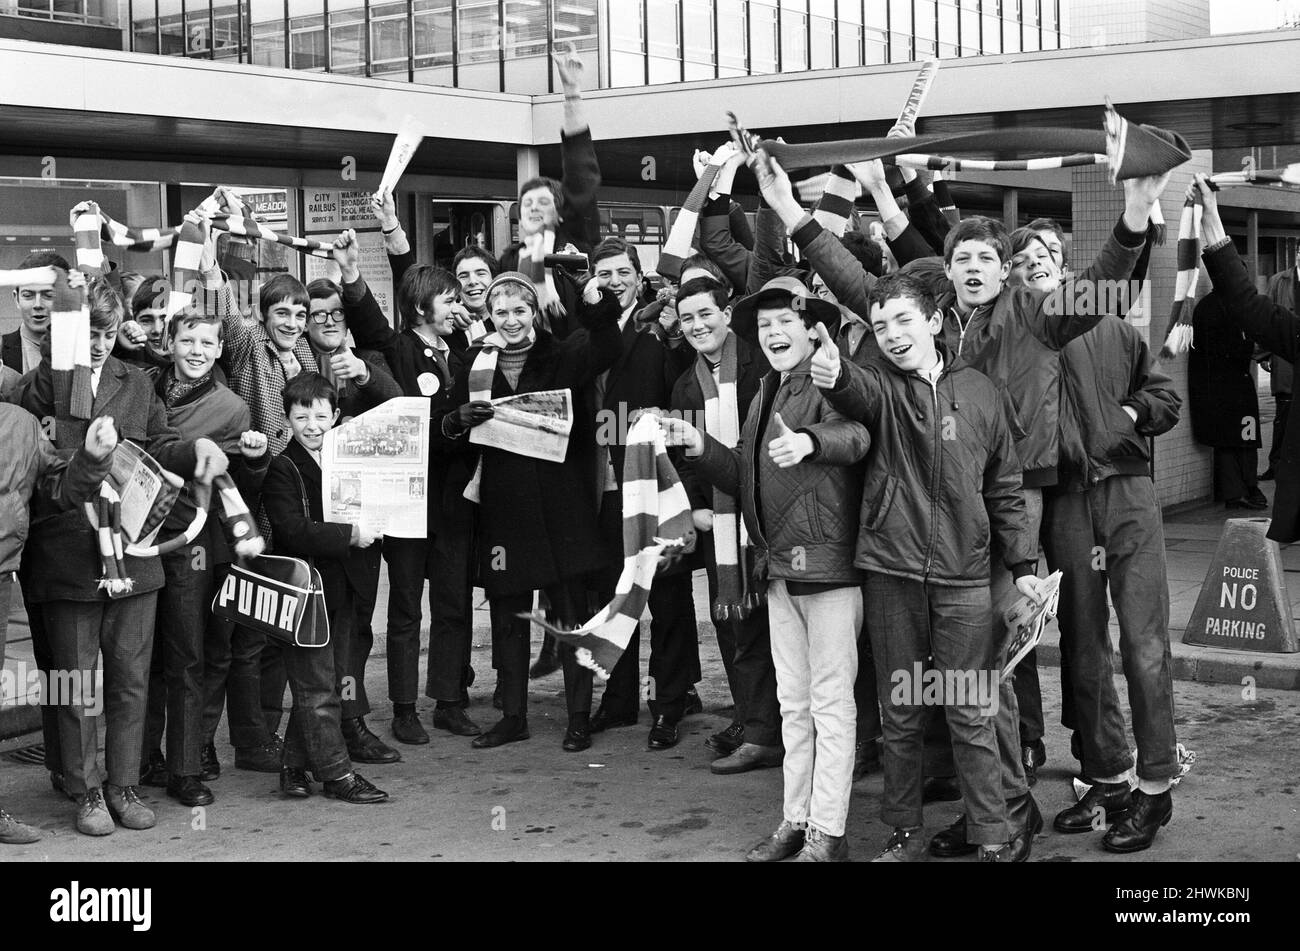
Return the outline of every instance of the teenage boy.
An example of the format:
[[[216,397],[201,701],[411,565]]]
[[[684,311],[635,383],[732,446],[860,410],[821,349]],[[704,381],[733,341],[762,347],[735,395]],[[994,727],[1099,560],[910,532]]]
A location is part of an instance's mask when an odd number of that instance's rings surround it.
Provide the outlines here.
[[[159,590],[165,583],[160,559],[125,555],[120,564],[134,585],[126,595],[111,597],[100,582],[108,569],[99,556],[99,543],[84,510],[44,509],[37,503],[23,569],[30,600],[40,605],[51,648],[53,669],[72,672],[85,684],[93,679],[99,654],[103,654],[103,711],[106,730],[106,777],[97,766],[99,718],[85,695],[57,708],[67,792],[78,798],[77,829],[86,835],[112,834],[115,821],[130,829],[151,829],[156,817],[137,795],[149,673]],[[88,284],[92,402],[94,416],[112,416],[120,436],[139,444],[165,468],[183,478],[208,480],[227,471],[227,458],[222,449],[207,437],[185,441],[167,422],[165,409],[145,374],[111,356],[124,309],[121,299],[102,278]],[[40,418],[56,415],[53,378],[49,362],[44,362],[19,385],[18,403]],[[68,449],[82,441],[87,424],[75,419],[57,419],[55,446]],[[63,310],[75,303],[75,297],[59,306],[57,287],[53,310]]]
[[[886,359],[863,368],[842,359],[826,335],[812,366],[813,379],[833,406],[850,418],[866,423],[872,438],[855,564],[866,572],[867,625],[877,666],[884,732],[885,792],[881,818],[894,829],[879,861],[913,861],[925,858],[921,793],[925,707],[918,703],[919,682],[911,696],[899,695],[898,672],[910,677],[930,662],[945,684],[974,681],[978,689],[945,691],[942,706],[952,735],[959,782],[967,804],[969,839],[979,844],[981,861],[1023,861],[1028,855],[1034,822],[1030,816],[1010,827],[1002,790],[997,739],[987,707],[997,702],[1000,666],[994,632],[989,582],[991,558],[998,555],[1022,592],[1036,597],[1038,580],[1033,576],[1036,548],[1027,529],[1020,468],[996,388],[981,372],[953,362],[934,338],[940,328],[939,311],[925,284],[901,273],[883,278],[873,291],[872,330]],[[1024,808],[1032,813],[1033,800],[1025,796]]]
[[[168,795],[189,807],[211,804],[215,799],[201,779],[207,737],[203,730],[206,638],[212,618],[210,607],[218,575],[233,558],[219,523],[215,494],[205,526],[193,543],[161,557],[164,581],[159,597],[143,751],[142,785],[165,786]],[[251,429],[248,405],[213,376],[223,345],[221,316],[182,310],[170,320],[171,364],[159,377],[154,389],[167,411],[167,422],[185,439],[210,438],[232,459],[232,471],[243,486],[258,486],[269,462],[266,436]],[[162,529],[163,538],[184,530],[195,516],[192,489],[187,487],[175,504]],[[161,755],[165,722],[166,758]]]
[[[430,742],[417,714],[420,633],[425,582],[429,582],[429,655],[425,694],[436,701],[432,726],[460,736],[478,736],[481,728],[467,715],[471,649],[473,506],[462,494],[472,475],[464,458],[430,453],[426,537],[422,539],[385,537],[383,550],[390,581],[388,620],[388,686],[394,713],[391,730],[398,741],[412,746]],[[346,230],[336,241],[335,258],[340,265],[344,308],[356,344],[373,348],[384,356],[405,396],[429,398],[431,414],[445,402],[462,370],[461,356],[448,343],[455,329],[460,285],[450,271],[429,265],[413,265],[404,272],[396,294],[402,330],[392,329],[361,275],[355,233]]]
[[[747,569],[748,540],[738,516],[737,500],[697,479],[690,459],[682,459],[678,467],[691,502],[707,576],[715,631],[736,711],[730,726],[705,740],[708,747],[721,755],[710,767],[715,774],[732,774],[781,764],[780,716],[771,651],[768,609],[751,589]],[[731,312],[726,285],[707,276],[686,280],[677,291],[675,303],[683,334],[698,357],[674,385],[670,407],[688,419],[705,422],[705,432],[728,449],[734,449],[760,382],[771,368],[761,353],[730,331]]]
[[[377,539],[354,525],[324,521],[320,461],[325,434],[339,421],[337,393],[319,373],[298,374],[284,389],[283,406],[292,434],[292,442],[271,463],[263,487],[263,502],[278,539],[276,552],[310,560],[319,571],[326,596],[331,646],[324,648],[286,646],[283,655],[294,702],[287,729],[280,783],[282,794],[292,798],[306,798],[313,792],[305,771],[309,765],[328,796],[359,805],[386,801],[389,796],[353,771],[340,722],[341,701],[336,674],[336,658],[348,656],[356,592],[367,584],[368,570],[361,554]]]
[[[693,350],[682,345],[680,328],[666,342],[642,327],[635,317],[641,306],[642,271],[636,249],[617,237],[603,240],[592,254],[593,275],[601,288],[610,290],[618,299],[621,309],[622,354],[612,368],[596,377],[593,403],[597,410],[597,484],[602,487],[600,525],[610,551],[620,551],[623,528],[622,491],[625,446],[621,437],[622,421],[632,419],[637,410],[669,406],[673,384],[692,362]],[[670,748],[679,742],[678,722],[691,711],[687,694],[700,678],[697,630],[690,573],[682,564],[654,577],[649,596],[651,647],[649,673],[653,686],[648,702],[653,720],[647,744],[652,751]],[[637,723],[641,691],[639,681],[640,638],[638,630],[610,674],[601,702],[589,725],[592,733]],[[615,562],[598,582],[597,603],[605,603],[612,598],[621,565]]]
[[[1160,509],[1152,478],[1149,439],[1172,429],[1178,423],[1181,401],[1168,377],[1152,368],[1148,348],[1133,326],[1110,316],[1091,331],[1068,345],[1061,353],[1061,449],[1058,484],[1045,491],[1042,541],[1050,569],[1062,569],[1060,625],[1063,687],[1062,721],[1077,737],[1084,772],[1093,785],[1079,802],[1057,815],[1053,827],[1064,834],[1093,832],[1098,808],[1112,818],[1139,804],[1130,789],[1132,758],[1115,689],[1106,591],[1108,586],[1121,629],[1120,647],[1130,694],[1139,770],[1152,801],[1131,817],[1110,827],[1101,842],[1108,851],[1131,852],[1148,848],[1158,827],[1140,815],[1156,805],[1153,815],[1163,815],[1168,789],[1154,774],[1178,774],[1168,633],[1169,595]],[[1061,272],[1042,232],[1016,232],[1017,264],[1011,279],[1046,292],[1054,290]],[[1096,563],[1096,552],[1105,552],[1104,572]]]
[[[855,727],[854,682],[863,609],[860,570],[853,565],[853,547],[857,534],[856,512],[861,496],[861,466],[871,442],[865,427],[839,413],[813,384],[811,369],[817,339],[826,335],[824,320],[837,321],[839,309],[816,298],[793,278],[779,278],[735,306],[758,326],[760,347],[773,369],[762,380],[734,450],[681,419],[661,417],[667,442],[685,447],[699,477],[741,501],[745,526],[767,575],[771,641],[782,719],[784,791],[783,820],[775,832],[748,852],[747,861],[778,861],[797,855],[799,861],[845,861],[849,855],[844,833],[852,784]]]
[[[52,499],[63,499],[68,507],[79,507],[96,489],[108,471],[117,436],[111,420],[98,419],[88,428],[83,446],[66,464],[43,432],[39,420],[20,407],[0,402],[0,443],[7,448],[0,465],[0,505],[8,515],[0,530],[0,670],[3,666],[14,571],[18,567],[29,525],[29,504],[34,492]],[[22,822],[0,808],[0,844],[30,844],[43,838],[40,829]],[[9,371],[9,367],[0,367],[0,377]]]

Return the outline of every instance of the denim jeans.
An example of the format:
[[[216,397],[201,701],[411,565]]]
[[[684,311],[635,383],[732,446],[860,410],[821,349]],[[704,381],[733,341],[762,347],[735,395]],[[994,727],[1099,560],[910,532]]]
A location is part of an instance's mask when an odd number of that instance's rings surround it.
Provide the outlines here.
[[[831,836],[844,836],[852,785],[856,723],[854,681],[857,670],[857,639],[863,623],[862,587],[855,585],[807,595],[791,595],[784,580],[773,580],[768,587],[768,603],[771,627],[771,646],[782,718],[784,803],[783,818],[791,823],[806,823]]]
[[[263,746],[272,739],[262,710],[260,664],[265,638],[262,634],[211,614],[208,618],[204,644],[204,696],[203,731],[205,742],[213,743],[224,709],[227,715],[230,744],[237,749],[249,749]],[[217,568],[214,586],[220,585],[229,566],[220,564]]]
[[[119,786],[138,785],[149,674],[158,593],[152,592],[119,599],[88,602],[54,601],[42,605],[49,635],[54,670],[76,676],[82,686],[88,684],[103,657],[103,686],[93,699],[102,703],[102,712],[97,717],[91,695],[60,697],[57,712],[66,782],[70,793],[80,794],[105,782],[96,762],[101,720],[105,725],[105,763],[108,783]]]
[[[149,691],[142,758],[161,747],[165,728],[167,769],[172,776],[197,776],[201,769],[200,758],[205,737],[203,730],[204,682],[204,640],[213,593],[213,568],[209,561],[211,550],[206,532],[200,535],[195,546],[186,547],[162,557],[165,585],[158,593],[158,611],[149,681]]]
[[[340,701],[335,682],[334,652],[330,647],[312,648],[285,645],[283,657],[293,701],[286,732],[283,762],[285,766],[303,769],[311,768],[318,781],[330,781],[344,778],[352,768],[341,731],[340,716]]]
[[[1133,731],[1137,746],[1137,773],[1141,779],[1164,780],[1178,775],[1169,631],[1169,595],[1161,514],[1152,479],[1145,476],[1116,475],[1083,493],[1053,492],[1048,495],[1043,536],[1049,568],[1063,570],[1058,619],[1061,638],[1064,725],[1078,732],[1083,751],[1083,772],[1092,778],[1118,775],[1131,767],[1132,759],[1115,687],[1107,599],[1108,584],[1120,626],[1120,650],[1133,719]]]
[[[1007,800],[1019,798],[1029,791],[1021,754],[1022,742],[1030,742],[1021,735],[1026,713],[1020,707],[1021,698],[1028,698],[1034,705],[1028,712],[1030,721],[1039,724],[1033,739],[1042,739],[1042,714],[1035,655],[1031,653],[1018,664],[1011,677],[1001,682],[998,708],[994,721],[1001,763],[1004,795]],[[996,553],[990,568],[990,591],[994,649],[999,650],[1005,646],[1010,633],[1005,624],[1004,613],[1019,596],[1011,571]],[[956,771],[946,718],[933,709],[926,730],[925,774],[931,776],[953,776]],[[1022,488],[1031,538],[1038,539],[1043,521],[1043,491],[1037,488]],[[999,670],[1006,660],[1000,652],[996,659]]]
[[[922,825],[922,755],[928,708],[914,690],[900,691],[901,677],[914,687],[916,665],[945,675],[949,672],[975,676],[990,684],[997,678],[989,588],[941,586],[870,572],[866,584],[866,617],[875,655],[884,731],[882,820],[891,827],[918,827]],[[946,690],[940,698],[952,742],[957,778],[966,806],[968,840],[980,844],[999,844],[1010,840],[995,721],[971,697],[948,696]],[[1008,691],[999,692],[999,704]]]

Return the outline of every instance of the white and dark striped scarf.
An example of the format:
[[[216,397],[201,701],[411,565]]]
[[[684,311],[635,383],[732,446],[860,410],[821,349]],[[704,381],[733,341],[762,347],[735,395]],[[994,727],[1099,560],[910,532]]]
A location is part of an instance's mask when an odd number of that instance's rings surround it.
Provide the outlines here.
[[[656,272],[669,280],[675,281],[679,279],[684,259],[689,258],[700,215],[722,166],[711,162],[704,169],[677,216],[661,251]]]
[[[719,621],[744,619],[761,601],[761,595],[750,590],[745,555],[749,540],[736,498],[714,486],[712,493],[713,524],[712,529],[719,591],[712,607],[712,617]],[[695,362],[694,371],[705,401],[705,431],[728,449],[735,449],[740,437],[740,420],[737,389],[738,347],[736,334],[729,333],[722,348],[716,381],[707,360],[701,355]]]
[[[492,398],[492,388],[497,368],[500,351],[505,350],[509,345],[498,331],[483,337],[480,352],[475,356],[468,375],[469,401],[474,402],[480,401],[489,402]],[[475,503],[480,503],[480,488],[483,463],[481,455],[477,462],[474,474],[463,493],[463,497]],[[535,327],[530,329],[527,340],[530,347],[536,342],[536,331]]]
[[[1177,251],[1177,273],[1174,300],[1166,338],[1160,352],[1161,358],[1168,359],[1185,352],[1193,346],[1193,319],[1196,292],[1200,270],[1199,253],[1203,206],[1199,199],[1186,199],[1180,217]]]
[[[648,601],[651,586],[661,560],[672,557],[695,540],[689,500],[668,455],[657,415],[642,415],[628,433],[622,492],[624,563],[612,600],[585,624],[573,630],[560,629],[538,614],[525,614],[562,641],[574,645],[579,662],[603,679],[607,678],[635,634]]]

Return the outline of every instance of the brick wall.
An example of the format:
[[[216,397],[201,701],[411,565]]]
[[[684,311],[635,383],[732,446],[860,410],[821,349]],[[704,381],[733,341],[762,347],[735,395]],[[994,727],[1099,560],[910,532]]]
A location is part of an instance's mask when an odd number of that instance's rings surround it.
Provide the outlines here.
[[[1195,171],[1210,171],[1212,157],[1209,151],[1196,151],[1191,161],[1175,171],[1160,203],[1168,227],[1166,243],[1153,249],[1148,274],[1148,289],[1138,313],[1130,316],[1130,321],[1139,331],[1157,353],[1164,339],[1175,288],[1177,232],[1184,194]],[[1081,168],[1073,171],[1072,194],[1073,225],[1071,263],[1080,271],[1094,258],[1125,207],[1122,186],[1110,187],[1104,167]],[[1156,485],[1161,504],[1167,506],[1209,498],[1212,493],[1212,458],[1210,450],[1194,443],[1184,403],[1183,420],[1171,431],[1156,440]],[[1163,363],[1161,369],[1169,376],[1186,402],[1187,389],[1185,355]],[[1261,417],[1271,421],[1271,409],[1261,405]],[[1264,436],[1266,446],[1272,429],[1266,424]]]

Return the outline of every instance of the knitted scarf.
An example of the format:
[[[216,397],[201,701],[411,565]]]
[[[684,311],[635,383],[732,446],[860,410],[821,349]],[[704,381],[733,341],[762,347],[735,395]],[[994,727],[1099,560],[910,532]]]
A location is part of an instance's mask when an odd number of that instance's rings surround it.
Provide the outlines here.
[[[555,253],[556,232],[552,229],[523,237],[518,259],[519,270],[531,280],[537,291],[540,310],[538,316],[544,329],[550,330],[550,318],[563,315],[565,310],[557,290],[551,271],[544,264],[545,256]]]
[[[1190,148],[1180,135],[1150,126],[1129,124],[1107,101],[1103,131],[1056,128],[1016,128],[967,133],[875,138],[795,145],[769,140],[756,140],[732,117],[733,129],[751,150],[763,149],[787,170],[924,154],[920,167],[1012,169],[1018,170],[1063,167],[1069,164],[1104,164],[1109,166],[1112,181],[1162,174],[1190,159]],[[1013,153],[1015,164],[1008,166],[1005,160],[976,165],[972,161],[943,158],[931,163],[939,149],[951,153]],[[1061,153],[1048,158],[1023,158],[1023,153]]]
[[[713,535],[719,591],[712,607],[712,617],[719,621],[744,619],[761,601],[761,595],[749,589],[744,553],[748,545],[748,536],[735,497],[722,491],[715,486],[712,491]],[[728,449],[734,449],[740,439],[740,421],[737,394],[737,336],[729,332],[722,347],[717,380],[703,355],[695,361],[694,372],[705,400],[705,431]]]
[[[826,230],[838,237],[843,237],[854,211],[854,201],[862,189],[850,171],[844,165],[835,165],[826,177],[824,188],[812,216]]]
[[[468,376],[469,401],[474,402],[491,400],[492,387],[498,364],[500,352],[507,349],[509,345],[499,332],[494,332],[483,339],[480,351],[475,357]],[[480,455],[473,476],[463,492],[463,497],[475,503],[480,503],[480,488],[483,463]],[[531,348],[537,339],[535,327],[530,329],[527,339],[527,348]]]
[[[1300,185],[1300,163],[1294,163],[1278,169],[1245,170],[1238,172],[1217,173],[1211,176],[1211,182],[1218,185],[1226,185],[1249,184],[1257,182],[1279,184]]]
[[[661,251],[657,268],[659,274],[671,281],[677,281],[680,276],[684,259],[690,255],[692,243],[697,227],[700,214],[709,196],[710,191],[722,167],[711,162],[704,169],[677,216]]]
[[[658,417],[647,414],[639,418],[628,434],[622,493],[624,564],[612,600],[584,625],[567,631],[547,622],[542,614],[524,613],[558,639],[575,646],[578,661],[606,680],[637,630],[648,601],[651,585],[662,558],[669,558],[692,545],[695,536],[688,497],[668,457]]]
[[[1178,274],[1176,278],[1175,297],[1165,341],[1160,352],[1161,359],[1168,359],[1186,351],[1193,345],[1193,318],[1196,289],[1199,277],[1199,249],[1203,206],[1198,199],[1186,199],[1180,217],[1177,253]]]
[[[90,345],[90,312],[85,289],[70,287],[67,273],[58,268],[53,294],[50,324],[50,359],[56,420],[90,420],[93,402]]]

